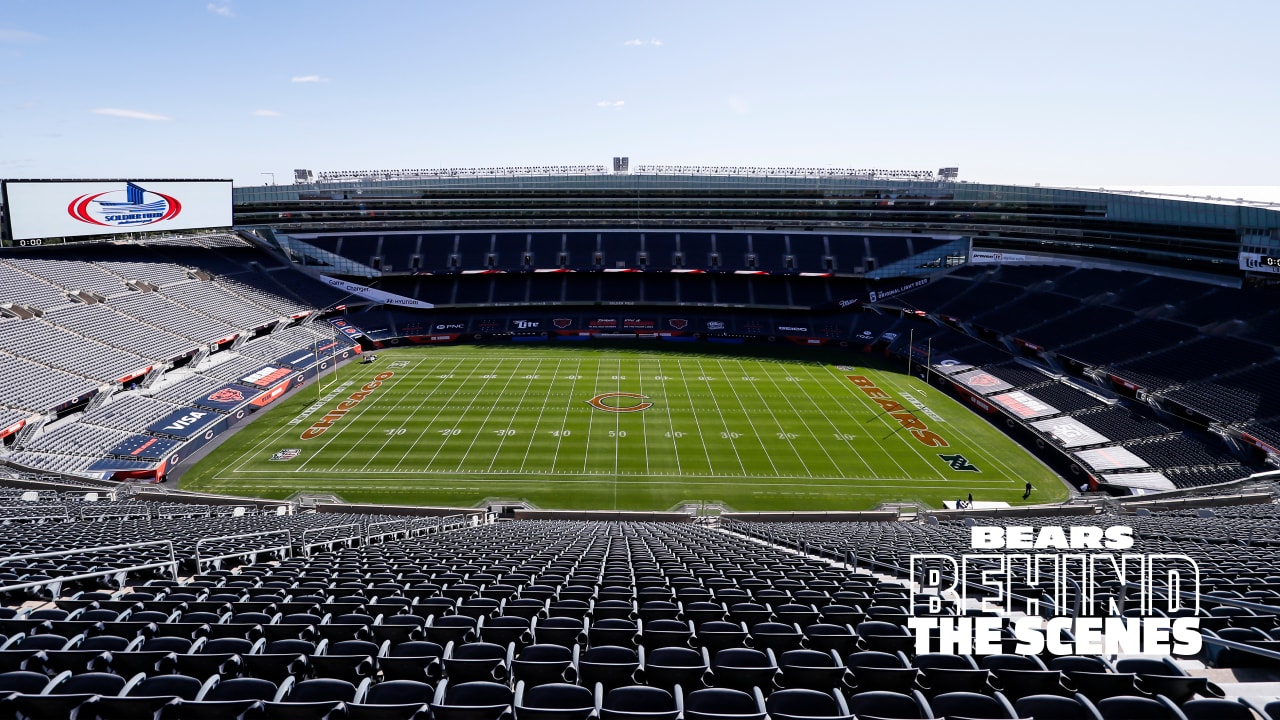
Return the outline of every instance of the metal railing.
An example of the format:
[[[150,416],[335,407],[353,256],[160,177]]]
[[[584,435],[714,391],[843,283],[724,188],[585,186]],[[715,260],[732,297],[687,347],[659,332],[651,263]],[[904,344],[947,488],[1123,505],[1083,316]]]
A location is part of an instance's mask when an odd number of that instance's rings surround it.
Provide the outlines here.
[[[348,523],[304,530],[301,535],[301,552],[304,557],[310,556],[312,549],[318,547],[331,548],[337,545],[345,543],[347,547],[355,547],[363,538],[362,523]],[[348,530],[349,534],[336,537],[332,535],[341,530]],[[316,540],[308,540],[323,535],[327,535],[324,539]]]
[[[0,565],[4,565],[60,557],[82,555],[88,553],[117,551],[153,547],[163,547],[167,549],[169,559],[161,561],[55,577],[43,578],[38,580],[22,581],[0,585],[0,594],[49,586],[54,597],[59,595],[61,586],[65,583],[82,581],[105,577],[113,577],[118,587],[125,587],[128,573],[167,568],[173,580],[178,580],[178,563],[172,541],[166,540],[144,542],[92,547],[12,556],[0,558]]]
[[[197,569],[202,571],[207,565],[217,568],[225,559],[244,558],[266,552],[279,552],[283,558],[292,557],[292,533],[287,529],[280,529],[241,534],[203,538],[196,541],[194,550]],[[211,544],[267,537],[283,537],[283,544],[269,544],[258,547],[238,548],[234,551],[211,555],[204,555],[203,548]]]

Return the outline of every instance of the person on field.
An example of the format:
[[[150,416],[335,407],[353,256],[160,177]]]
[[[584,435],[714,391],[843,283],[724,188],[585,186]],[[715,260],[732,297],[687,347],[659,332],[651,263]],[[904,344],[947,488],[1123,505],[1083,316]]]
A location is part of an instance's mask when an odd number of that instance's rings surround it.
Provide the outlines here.
[[[1024,495],[1021,497],[1024,499],[1028,499],[1032,492],[1033,488],[1032,483],[1028,482],[1025,484],[1025,488]]]

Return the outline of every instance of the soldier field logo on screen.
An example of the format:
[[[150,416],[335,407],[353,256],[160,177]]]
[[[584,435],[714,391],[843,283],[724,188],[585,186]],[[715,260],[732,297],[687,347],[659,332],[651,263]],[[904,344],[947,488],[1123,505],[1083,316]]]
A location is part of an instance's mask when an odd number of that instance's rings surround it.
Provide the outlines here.
[[[1015,653],[1033,655],[1155,654],[1189,656],[1201,651],[1200,618],[1200,572],[1196,560],[1182,553],[1127,553],[1134,545],[1133,528],[1126,526],[1008,526],[971,526],[971,552],[955,556],[944,554],[912,554],[909,569],[928,602],[915,605],[917,610],[907,621],[919,653],[935,652],[969,654]],[[1004,625],[1005,617],[965,614],[976,602],[984,609],[1026,613]]]
[[[131,227],[148,225],[176,218],[182,212],[182,204],[172,196],[148,190],[132,182],[127,182],[122,189],[80,195],[70,202],[66,210],[72,218],[87,224],[108,227]]]

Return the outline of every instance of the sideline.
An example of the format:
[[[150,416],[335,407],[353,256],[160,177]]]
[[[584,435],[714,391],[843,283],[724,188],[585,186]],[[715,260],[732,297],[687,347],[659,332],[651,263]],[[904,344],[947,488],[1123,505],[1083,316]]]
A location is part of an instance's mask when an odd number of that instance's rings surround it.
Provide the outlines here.
[[[185,457],[179,467],[168,473],[165,480],[158,485],[169,489],[184,490],[181,486],[181,481],[187,470],[192,468],[227,441],[239,435],[242,430],[249,427],[301,391],[312,392],[315,384],[328,375],[335,372],[343,365],[363,358],[363,354],[353,353],[352,357],[344,361],[335,362],[329,370],[319,372],[313,380],[287,391],[268,406],[253,413],[243,421],[235,425],[230,432],[223,433],[207,443],[193,454]],[[139,484],[145,490],[146,484]],[[194,492],[207,492],[199,490]]]

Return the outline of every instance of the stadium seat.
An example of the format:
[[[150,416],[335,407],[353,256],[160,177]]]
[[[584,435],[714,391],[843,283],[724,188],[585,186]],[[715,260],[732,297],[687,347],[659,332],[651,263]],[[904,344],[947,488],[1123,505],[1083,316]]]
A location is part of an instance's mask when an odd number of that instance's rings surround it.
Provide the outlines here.
[[[766,710],[769,717],[778,720],[800,720],[810,718],[828,718],[834,720],[849,720],[853,718],[842,695],[838,691],[826,692],[809,689],[784,689],[770,694],[766,700]]]
[[[684,698],[684,719],[689,720],[764,720],[766,712],[761,696],[726,688],[706,688],[690,692]]]
[[[580,686],[561,683],[551,683],[527,687],[524,683],[517,684],[514,702],[516,720],[585,720],[595,714],[595,700],[591,691]]]
[[[435,696],[435,688],[427,683],[408,680],[386,680],[369,686],[362,702],[345,704],[346,715],[353,720],[417,720],[428,716],[430,704]]]

